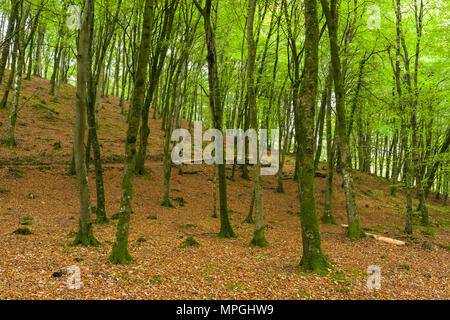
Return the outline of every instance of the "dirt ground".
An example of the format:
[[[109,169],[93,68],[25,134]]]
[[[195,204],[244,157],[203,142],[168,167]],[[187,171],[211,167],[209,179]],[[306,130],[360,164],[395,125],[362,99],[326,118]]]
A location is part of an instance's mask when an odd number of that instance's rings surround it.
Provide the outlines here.
[[[334,268],[326,275],[305,274],[298,267],[302,253],[297,186],[292,179],[293,161],[288,161],[284,180],[285,194],[275,193],[276,177],[264,177],[264,205],[268,248],[255,248],[248,245],[253,233],[253,225],[242,223],[248,212],[252,183],[241,178],[237,171],[236,181],[228,181],[228,198],[232,224],[239,238],[231,240],[218,239],[219,220],[212,218],[212,166],[185,165],[183,176],[173,169],[170,192],[175,209],[162,208],[163,172],[161,157],[163,135],[159,120],[150,120],[149,159],[146,164],[149,174],[135,179],[133,206],[129,244],[130,252],[135,260],[127,267],[112,265],[107,261],[115,235],[116,219],[107,224],[94,226],[94,234],[102,244],[94,249],[70,245],[78,224],[78,198],[75,178],[67,173],[71,157],[74,119],[74,88],[64,84],[57,100],[49,95],[48,80],[25,81],[16,131],[17,148],[0,147],[0,299],[449,299],[449,239],[450,210],[430,196],[430,212],[434,235],[415,224],[413,237],[406,237],[402,231],[405,223],[404,195],[399,191],[396,197],[390,197],[389,183],[381,178],[356,172],[357,203],[362,226],[372,233],[406,241],[405,247],[387,244],[369,237],[350,243],[342,226],[320,225],[323,250]],[[120,112],[118,98],[109,96],[102,101],[99,132],[104,166],[107,213],[110,217],[119,210],[126,122]],[[335,176],[333,212],[338,223],[347,223],[341,177]],[[53,277],[51,273],[74,265],[80,267],[82,284],[80,289],[69,289],[66,284],[69,276]],[[381,289],[371,291],[366,287],[367,267],[375,265],[381,269]],[[322,215],[325,198],[325,178],[316,178],[317,214]],[[0,140],[6,136],[7,110],[0,110]],[[12,233],[25,221],[31,221],[27,227],[34,233],[26,236]],[[202,246],[185,248],[179,247],[188,236],[193,236]],[[95,179],[92,164],[90,182],[93,206],[95,204]]]

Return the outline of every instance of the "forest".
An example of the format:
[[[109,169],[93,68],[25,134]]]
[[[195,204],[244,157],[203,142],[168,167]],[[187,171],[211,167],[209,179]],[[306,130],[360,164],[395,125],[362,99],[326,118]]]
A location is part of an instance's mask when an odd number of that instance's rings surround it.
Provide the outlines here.
[[[449,1],[439,0],[0,0],[0,256],[0,300],[92,299],[147,300],[308,300],[449,299],[450,211],[448,200],[450,175],[449,40]]]

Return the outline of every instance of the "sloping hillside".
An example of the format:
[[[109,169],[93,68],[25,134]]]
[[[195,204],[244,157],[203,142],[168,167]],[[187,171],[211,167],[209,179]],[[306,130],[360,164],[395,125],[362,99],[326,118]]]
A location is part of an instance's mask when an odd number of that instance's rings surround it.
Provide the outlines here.
[[[234,240],[223,240],[216,237],[220,222],[212,217],[212,166],[186,165],[184,175],[172,174],[171,195],[176,209],[161,208],[163,183],[161,122],[157,120],[150,120],[149,159],[145,165],[152,171],[148,176],[136,177],[130,238],[130,251],[135,261],[126,267],[111,265],[107,260],[115,235],[115,219],[106,225],[95,226],[94,233],[102,244],[97,248],[74,247],[69,244],[77,228],[78,202],[75,178],[67,174],[72,148],[75,89],[64,84],[57,99],[50,97],[48,80],[34,78],[24,82],[16,131],[17,147],[13,149],[0,146],[0,298],[7,299],[81,298],[184,299],[372,299],[449,299],[449,239],[450,210],[430,198],[430,212],[434,235],[415,224],[413,237],[406,237],[402,231],[404,224],[404,196],[400,191],[396,197],[390,197],[389,185],[384,179],[356,172],[357,202],[361,224],[372,233],[406,241],[406,246],[398,246],[378,241],[370,237],[354,242],[347,240],[344,227],[321,225],[323,249],[335,268],[328,274],[320,276],[301,272],[297,267],[302,252],[297,185],[292,179],[293,161],[288,159],[285,176],[285,194],[275,193],[276,177],[264,177],[264,201],[268,249],[248,247],[254,226],[241,223],[247,215],[253,183],[239,178],[228,184],[228,197],[233,227],[240,237]],[[110,217],[119,210],[126,117],[120,114],[118,98],[110,96],[102,100],[99,119],[99,134],[105,166],[105,182],[107,213]],[[74,265],[81,269],[82,288],[78,290],[69,290],[65,283],[68,277],[52,278],[52,272]],[[333,212],[339,225],[347,223],[341,177],[335,177]],[[381,289],[374,291],[366,289],[366,270],[371,264],[381,267]],[[325,193],[325,178],[316,178],[317,211],[322,215]],[[6,135],[7,110],[0,110],[0,140]],[[26,221],[33,234],[26,236],[11,233]],[[200,247],[179,248],[189,235],[200,243]],[[91,165],[90,185],[93,204],[95,199],[95,182]]]

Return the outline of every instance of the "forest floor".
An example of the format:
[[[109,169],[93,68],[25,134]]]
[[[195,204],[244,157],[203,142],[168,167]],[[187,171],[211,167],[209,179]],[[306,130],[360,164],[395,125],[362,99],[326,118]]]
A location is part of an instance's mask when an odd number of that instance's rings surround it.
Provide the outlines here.
[[[234,182],[228,180],[228,200],[233,228],[239,237],[232,240],[218,239],[219,220],[212,218],[212,166],[202,165],[184,166],[184,176],[173,170],[171,184],[172,209],[161,207],[163,180],[161,123],[157,120],[150,120],[149,158],[145,166],[150,173],[135,180],[129,247],[134,261],[127,266],[116,266],[107,261],[115,237],[116,219],[105,225],[95,225],[94,234],[101,243],[99,247],[70,246],[78,225],[78,199],[76,177],[67,175],[72,153],[73,128],[75,115],[75,92],[73,86],[63,85],[58,99],[49,96],[49,81],[40,79],[25,81],[16,131],[17,148],[0,147],[0,282],[0,299],[450,299],[449,273],[450,207],[444,207],[430,195],[429,205],[434,234],[419,226],[415,217],[414,236],[406,237],[403,231],[405,221],[404,196],[400,191],[395,198],[390,195],[390,185],[385,179],[355,172],[358,209],[362,226],[372,233],[405,241],[405,247],[382,242],[369,237],[351,243],[346,237],[346,230],[338,225],[320,225],[323,250],[334,268],[327,275],[319,275],[302,272],[298,266],[302,253],[297,185],[292,179],[293,160],[288,158],[284,183],[286,194],[275,193],[276,177],[264,177],[264,200],[267,248],[255,248],[248,245],[253,233],[253,225],[242,223],[248,212],[253,182],[242,179],[238,171]],[[103,156],[107,213],[109,217],[119,210],[126,124],[124,116],[120,115],[118,98],[111,96],[102,100],[99,121],[99,133]],[[333,196],[333,212],[338,224],[347,222],[341,178],[336,175]],[[56,279],[51,273],[73,265],[80,267],[82,284],[80,289],[69,289],[66,284],[68,274]],[[372,264],[381,268],[381,289],[368,290],[366,269]],[[317,212],[322,215],[325,198],[325,178],[316,178]],[[0,110],[0,140],[6,136],[7,110]],[[179,248],[184,240],[191,235],[200,243],[200,247]],[[91,202],[95,206],[95,179],[92,163],[90,169]],[[31,235],[17,235],[12,232],[21,227],[29,227]]]

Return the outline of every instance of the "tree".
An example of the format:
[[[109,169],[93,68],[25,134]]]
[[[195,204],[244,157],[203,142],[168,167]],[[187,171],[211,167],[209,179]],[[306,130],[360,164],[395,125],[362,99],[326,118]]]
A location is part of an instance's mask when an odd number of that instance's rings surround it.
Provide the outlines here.
[[[303,253],[300,265],[306,270],[312,270],[315,272],[322,272],[329,268],[330,266],[322,252],[318,219],[316,210],[314,181],[315,177],[314,158],[314,147],[315,143],[314,138],[314,116],[318,86],[318,57],[319,31],[317,15],[317,0],[305,0],[304,14],[305,18],[305,38],[304,47],[305,51],[304,68],[304,76],[300,91],[300,102],[295,109],[297,121],[296,126],[298,145],[302,145],[302,151],[300,159],[299,185],[300,207],[300,214],[302,233]]]
[[[201,7],[197,0],[194,0],[194,3],[203,17],[207,48],[208,75],[209,91],[209,100],[210,110],[214,127],[221,132],[223,128],[223,107],[221,87],[219,81],[217,61],[217,54],[215,36],[212,26],[211,19],[212,0],[206,0],[205,7]],[[218,164],[219,188],[220,210],[220,223],[221,221],[219,236],[223,238],[234,238],[236,236],[231,226],[228,215],[226,179],[226,168],[225,163]],[[223,143],[222,141],[222,152],[224,152]]]
[[[348,236],[353,241],[365,236],[359,223],[358,215],[356,206],[354,185],[353,184],[351,158],[349,139],[347,132],[345,105],[345,89],[343,83],[337,33],[337,21],[338,17],[337,4],[337,0],[331,0],[329,5],[327,0],[321,0],[322,7],[326,20],[330,45],[331,60],[332,68],[332,75],[334,83],[335,92],[337,121],[339,142],[339,146],[342,163],[342,170],[344,185],[348,223]]]
[[[135,172],[136,154],[136,143],[141,113],[144,100],[146,77],[149,60],[151,34],[153,25],[155,0],[145,0],[144,10],[142,22],[142,32],[138,56],[132,101],[130,107],[126,143],[124,173],[122,183],[122,194],[120,207],[119,220],[117,226],[116,237],[109,260],[114,264],[120,264],[124,265],[133,260],[128,250],[128,239],[131,210],[131,203],[133,192],[133,180]]]
[[[256,4],[256,0],[249,0],[248,7],[247,38],[248,49],[247,74],[247,85],[248,105],[250,113],[250,128],[255,130],[257,133],[257,141],[256,164],[254,170],[254,189],[253,193],[255,200],[255,223],[253,239],[249,243],[255,246],[266,247],[268,243],[265,238],[264,231],[265,227],[264,222],[264,213],[262,187],[261,165],[259,139],[258,138],[258,115],[256,103],[255,81],[254,79],[256,52],[256,48],[253,31],[254,25],[254,20]]]
[[[14,35],[15,26],[15,22],[19,14],[19,9],[21,4],[21,0],[11,0],[11,9],[10,14],[8,18],[8,26],[3,44],[2,43],[2,48],[0,62],[0,85],[2,82],[4,73],[6,65],[10,52],[10,45]]]
[[[94,23],[94,16],[95,0],[85,0],[84,10],[81,23],[78,42],[77,69],[76,115],[76,119],[74,133],[74,154],[77,177],[79,196],[80,212],[78,232],[74,244],[82,244],[86,246],[92,245],[96,247],[99,243],[93,234],[90,207],[90,195],[87,172],[84,153],[84,140],[86,124],[86,108],[87,94],[86,90],[88,74],[90,71],[89,57],[91,52]]]

